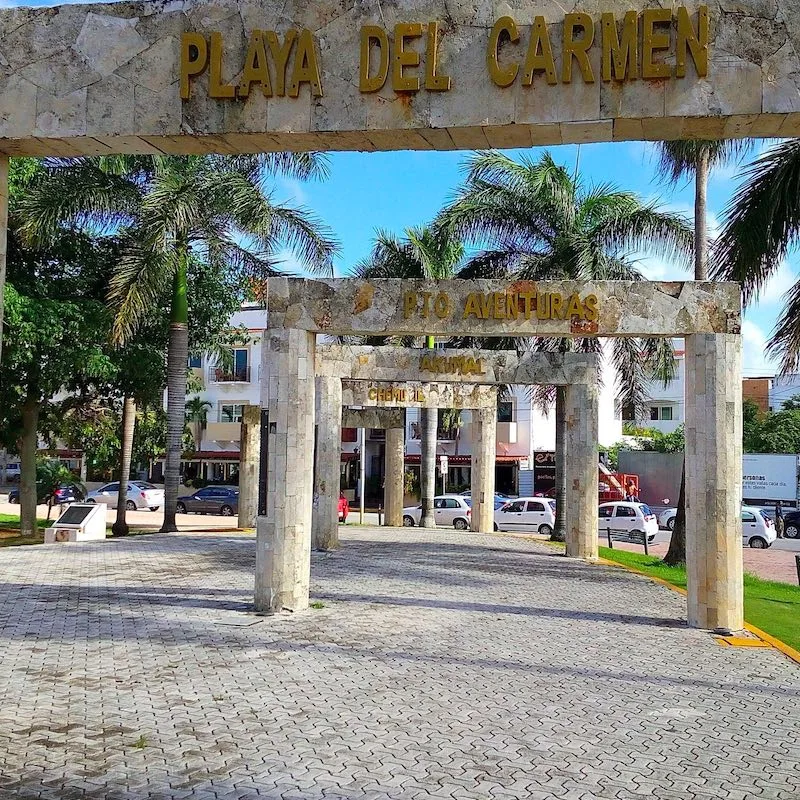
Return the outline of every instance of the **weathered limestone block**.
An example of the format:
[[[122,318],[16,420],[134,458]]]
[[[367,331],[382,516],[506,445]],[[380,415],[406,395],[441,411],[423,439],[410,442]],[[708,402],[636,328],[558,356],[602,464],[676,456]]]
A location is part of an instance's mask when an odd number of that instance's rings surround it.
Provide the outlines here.
[[[262,405],[268,407],[269,419],[267,474],[259,477],[266,485],[266,515],[257,518],[255,609],[263,613],[273,613],[283,609],[302,610],[308,606],[310,566],[315,404],[314,356],[315,336],[304,331],[267,329],[263,338]]]
[[[476,532],[491,533],[494,529],[495,462],[496,454],[496,427],[497,413],[495,408],[482,408],[473,412],[471,467],[471,529]]]
[[[340,491],[340,477],[342,385],[340,378],[316,377],[317,403],[316,456],[312,526],[312,549],[317,550],[334,550],[338,545],[338,503]]]
[[[240,445],[238,520],[239,527],[251,528],[255,526],[258,512],[259,485],[261,448],[261,407],[248,405],[244,407],[241,424]]]
[[[742,445],[741,336],[697,334],[686,338],[686,428],[686,545],[688,620],[690,626],[713,629],[719,627],[737,631],[743,627],[743,574],[741,537]]]
[[[800,17],[795,0],[684,0],[693,25],[697,26],[697,8],[706,4],[709,10],[708,73],[700,78],[691,54],[685,75],[677,75],[677,25],[673,19],[667,48],[654,57],[670,74],[656,79],[642,78],[643,48],[639,48],[636,79],[603,78],[602,14],[611,12],[620,25],[625,13],[655,7],[649,0],[583,0],[577,8],[550,0],[536,4],[482,0],[453,5],[443,0],[407,0],[390,4],[300,0],[265,5],[254,0],[163,0],[0,10],[0,150],[16,154],[97,152],[95,137],[111,137],[111,117],[125,124],[116,141],[102,140],[111,149],[143,153],[148,146],[167,152],[226,152],[298,149],[444,149],[560,143],[685,136],[788,136],[800,134],[800,95],[795,77],[800,70]],[[275,30],[281,37],[290,29],[312,33],[321,77],[322,96],[312,96],[308,83],[301,86],[298,97],[272,95],[266,115],[260,87],[246,97],[210,98],[211,69],[193,79],[191,97],[181,101],[178,83],[181,34],[222,35],[221,85],[239,83],[253,30]],[[361,29],[374,24],[386,32],[393,49],[387,82],[374,92],[360,91]],[[588,14],[595,30],[587,55],[593,79],[585,79],[573,57],[571,78],[565,75],[564,15],[575,11]],[[422,89],[393,86],[396,23],[421,23],[424,35],[408,40],[406,51],[419,54],[420,64],[405,71],[421,78]],[[534,17],[543,16],[555,67],[550,84],[539,70],[528,86],[523,79]],[[509,86],[494,83],[487,62],[491,29],[501,15],[514,18],[519,36],[501,45],[497,63],[519,67]],[[439,23],[436,75],[450,77],[450,89],[426,88],[427,24]],[[117,97],[121,79],[137,84],[133,122],[98,102],[99,96]],[[96,86],[80,108],[49,113],[56,97],[82,101],[74,92]],[[11,91],[8,83],[22,79],[37,86],[33,103]],[[644,21],[636,18],[641,43]],[[650,119],[649,130],[634,123]],[[271,57],[272,82],[278,80]],[[13,85],[29,93],[27,83]],[[709,116],[721,124],[708,126]]]
[[[465,385],[445,383],[429,383],[407,380],[397,384],[362,381],[342,381],[342,403],[347,406],[456,409],[496,408],[496,387],[483,385]]]
[[[507,351],[453,349],[435,351],[445,370],[432,375],[442,382],[471,384],[556,385],[593,382],[597,377],[598,360],[595,354],[534,352],[519,354]],[[412,380],[428,374],[420,370],[422,359],[431,356],[429,351],[388,346],[381,347],[322,345],[317,348],[316,375],[336,375],[344,380],[351,379],[362,381],[397,382]],[[479,371],[457,372],[457,364],[469,363],[480,366]]]
[[[739,332],[741,307],[740,290],[736,283],[706,282],[608,282],[461,280],[439,281],[331,279],[316,280],[275,278],[269,280],[269,308],[285,325],[324,333],[360,335],[372,334],[504,336],[508,335],[609,336],[687,335],[695,332],[726,333]],[[520,300],[513,319],[508,311],[509,295]],[[550,314],[554,296],[561,297],[561,314]],[[578,310],[570,316],[566,311],[574,297]]]
[[[402,525],[402,514],[404,490],[404,470],[405,432],[404,427],[394,427],[386,429],[385,450],[385,469],[384,492],[385,512],[384,525],[397,527]]]
[[[598,515],[597,511],[598,481],[597,450],[599,421],[597,384],[571,385],[566,387],[566,426],[567,448],[566,471],[566,509],[557,509],[557,513],[564,513],[566,524],[566,554],[571,557],[592,559],[598,556]]]

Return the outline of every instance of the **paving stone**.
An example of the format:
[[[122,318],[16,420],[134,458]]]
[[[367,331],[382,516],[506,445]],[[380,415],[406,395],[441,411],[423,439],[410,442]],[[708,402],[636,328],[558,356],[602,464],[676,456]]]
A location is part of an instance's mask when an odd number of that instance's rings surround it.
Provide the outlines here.
[[[799,791],[798,666],[770,648],[741,651],[719,647],[707,633],[666,623],[684,616],[683,598],[646,580],[613,568],[566,561],[540,542],[467,533],[343,527],[337,557],[313,556],[312,593],[326,608],[270,618],[252,626],[220,626],[220,619],[247,610],[252,602],[255,538],[214,534],[155,535],[107,542],[0,549],[0,798],[215,800],[359,798],[469,800],[500,798],[600,800],[735,798],[796,799]]]

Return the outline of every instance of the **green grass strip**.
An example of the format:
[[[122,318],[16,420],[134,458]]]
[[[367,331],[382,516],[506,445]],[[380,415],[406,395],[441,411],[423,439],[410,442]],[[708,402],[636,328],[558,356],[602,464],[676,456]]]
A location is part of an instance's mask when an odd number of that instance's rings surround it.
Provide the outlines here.
[[[744,612],[746,621],[795,649],[800,651],[800,587],[785,583],[764,580],[745,572],[744,581]],[[645,574],[661,579],[675,586],[686,589],[686,568],[666,566],[659,558],[639,553],[601,547],[600,556],[605,559],[634,568]]]

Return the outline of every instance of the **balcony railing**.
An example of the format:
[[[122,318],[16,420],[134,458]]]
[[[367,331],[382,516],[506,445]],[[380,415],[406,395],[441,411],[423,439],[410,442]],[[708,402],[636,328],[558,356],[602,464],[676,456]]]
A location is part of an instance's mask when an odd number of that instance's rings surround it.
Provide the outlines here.
[[[219,383],[234,382],[249,383],[251,380],[250,366],[245,367],[236,367],[232,369],[226,369],[222,367],[209,367],[208,374],[208,381],[211,383]]]

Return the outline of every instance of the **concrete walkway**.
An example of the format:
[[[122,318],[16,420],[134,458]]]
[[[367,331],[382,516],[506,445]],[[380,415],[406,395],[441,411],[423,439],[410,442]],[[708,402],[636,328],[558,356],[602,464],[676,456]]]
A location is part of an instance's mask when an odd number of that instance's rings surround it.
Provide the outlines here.
[[[338,553],[313,556],[313,596],[324,608],[264,619],[250,614],[255,544],[251,535],[196,534],[147,536],[95,544],[13,548],[0,551],[0,798],[274,798],[308,800],[323,798],[576,798],[795,798],[800,796],[800,728],[797,721],[800,668],[774,650],[722,648],[707,633],[683,627],[684,598],[622,570],[568,561],[542,543],[442,531],[343,529],[344,545]]]

